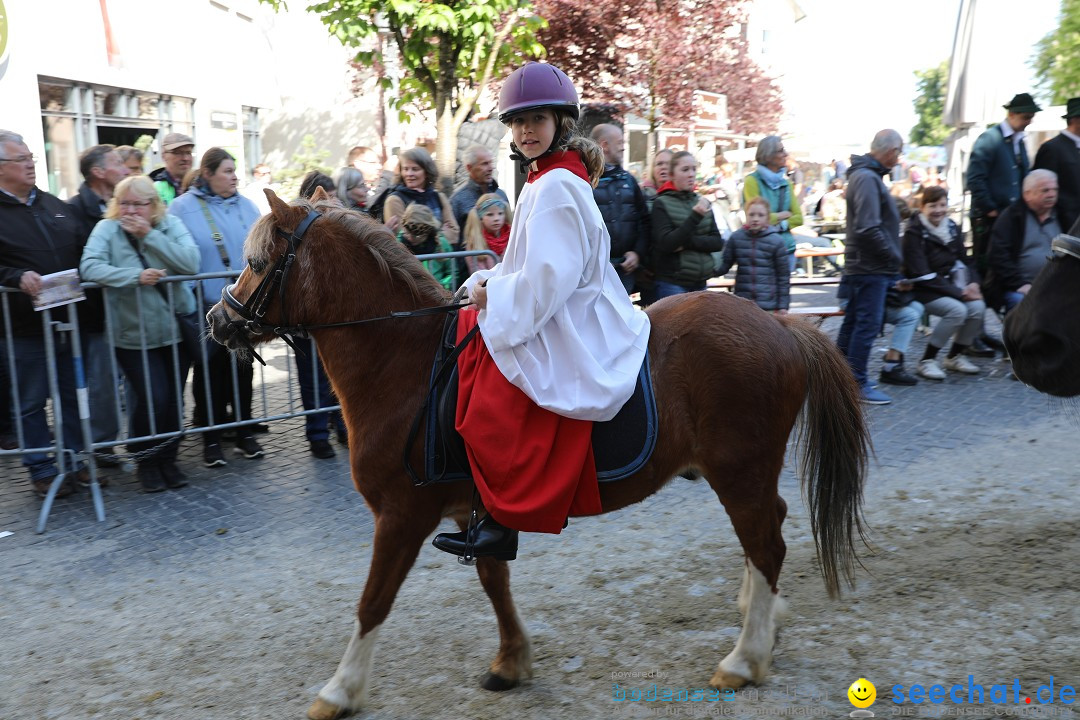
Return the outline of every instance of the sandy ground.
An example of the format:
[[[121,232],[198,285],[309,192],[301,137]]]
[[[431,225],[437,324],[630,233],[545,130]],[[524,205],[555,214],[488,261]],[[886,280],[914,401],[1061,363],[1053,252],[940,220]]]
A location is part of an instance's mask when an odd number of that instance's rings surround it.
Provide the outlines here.
[[[630,716],[846,716],[846,688],[861,675],[877,685],[876,716],[962,712],[1037,717],[1071,717],[1071,705],[1024,705],[1042,684],[1080,686],[1080,594],[1076,575],[1080,546],[1074,420],[1052,413],[1037,426],[996,432],[969,447],[924,451],[913,465],[880,456],[867,484],[866,511],[875,547],[855,588],[838,601],[829,601],[816,570],[808,522],[794,482],[785,472],[784,491],[792,512],[784,527],[789,552],[780,584],[792,611],[777,645],[772,675],[763,686],[736,694],[730,702],[630,703],[613,700],[613,688],[705,688],[717,663],[732,647],[741,621],[735,603],[743,559],[726,517],[706,483],[680,481],[640,506],[597,518],[576,520],[562,537],[527,537],[512,569],[518,606],[535,643],[535,680],[505,694],[488,693],[477,686],[498,644],[493,615],[473,572],[431,548],[424,549],[380,635],[369,707],[361,717],[383,720],[599,718]],[[298,719],[336,666],[345,647],[370,554],[370,521],[359,499],[319,528],[282,531],[273,542],[248,543],[236,533],[201,540],[179,558],[103,536],[42,542],[0,557],[0,719]],[[892,686],[967,684],[968,675],[982,685],[1021,683],[1020,705],[893,705]],[[104,570],[93,560],[111,558]],[[640,680],[614,673],[641,673]]]

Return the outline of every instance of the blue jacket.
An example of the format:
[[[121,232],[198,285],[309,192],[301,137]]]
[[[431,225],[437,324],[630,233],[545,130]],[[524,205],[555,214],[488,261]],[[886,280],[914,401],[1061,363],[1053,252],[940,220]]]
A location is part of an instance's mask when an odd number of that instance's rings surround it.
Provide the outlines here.
[[[995,210],[1000,212],[1021,198],[1022,182],[1030,167],[1026,153],[1021,153],[1020,164],[1016,161],[1011,140],[1006,141],[998,124],[981,133],[974,143],[965,179],[967,187],[971,194],[971,217],[976,218],[982,217]]]
[[[200,251],[199,273],[219,272],[230,269],[239,274],[245,266],[243,247],[249,230],[260,217],[259,209],[248,199],[238,193],[228,198],[223,198],[193,185],[187,193],[176,198],[169,206],[168,213],[181,219],[193,238]],[[203,300],[211,305],[220,299],[222,289],[228,282],[224,279],[202,280]],[[204,203],[218,231],[223,237],[224,250],[229,260],[229,268],[225,265],[218,247],[211,236],[212,232],[204,211]]]
[[[727,240],[724,246],[720,266],[716,268],[716,275],[725,275],[733,265],[737,265],[734,294],[752,301],[766,311],[787,310],[790,304],[790,257],[783,238],[776,228],[771,226],[758,235],[754,235],[744,228],[735,231]]]
[[[630,251],[635,252],[642,261],[646,261],[651,229],[649,213],[643,193],[632,175],[619,165],[608,165],[593,191],[595,201],[602,214],[610,236],[612,259],[620,258]]]

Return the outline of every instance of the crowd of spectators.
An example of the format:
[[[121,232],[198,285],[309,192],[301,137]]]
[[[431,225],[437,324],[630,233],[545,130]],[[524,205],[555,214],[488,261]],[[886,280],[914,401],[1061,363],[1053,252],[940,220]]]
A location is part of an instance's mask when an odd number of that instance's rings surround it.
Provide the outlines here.
[[[1040,108],[1023,92],[1006,105],[1006,118],[977,139],[967,171],[972,247],[950,207],[948,191],[935,169],[910,168],[903,180],[895,179],[905,143],[897,131],[883,130],[876,135],[867,154],[831,162],[807,183],[778,135],[760,140],[754,168],[739,179],[728,162],[703,175],[692,152],[663,148],[649,161],[643,182],[622,166],[625,136],[617,124],[597,125],[590,134],[604,153],[605,169],[593,192],[611,239],[610,257],[625,290],[646,305],[672,295],[706,289],[707,281],[734,270],[733,292],[771,313],[787,313],[798,247],[832,247],[833,241],[808,228],[843,230],[842,259],[826,257],[844,315],[837,339],[868,404],[887,404],[893,400],[868,377],[868,357],[884,325],[893,326],[878,382],[899,385],[982,371],[970,358],[994,356],[996,339],[984,334],[985,310],[1006,313],[1020,303],[1048,255],[1049,242],[1080,219],[1080,97],[1069,101],[1062,134],[1041,146],[1031,168],[1024,131]],[[247,231],[269,208],[264,190],[273,186],[272,168],[260,163],[241,190],[234,158],[222,148],[208,148],[195,166],[194,139],[176,132],[162,138],[163,166],[143,176],[144,155],[132,146],[97,145],[82,153],[80,168],[85,181],[68,204],[36,187],[35,161],[19,134],[0,130],[0,283],[22,292],[4,296],[13,336],[0,367],[0,448],[13,449],[16,416],[21,419],[26,447],[48,447],[52,432],[62,432],[65,447],[82,451],[70,349],[61,337],[54,350],[63,411],[52,431],[46,420],[47,383],[42,325],[31,303],[45,274],[78,267],[82,278],[107,287],[113,335],[106,339],[101,292],[71,307],[79,316],[95,444],[122,442],[115,394],[123,386],[129,438],[177,431],[186,379],[193,380],[193,425],[241,424],[228,433],[213,428],[202,432],[204,463],[211,468],[227,463],[221,442],[232,440],[234,453],[250,460],[264,455],[252,418],[253,366],[210,348],[197,358],[184,348],[175,315],[203,314],[220,296],[225,280],[201,279],[195,293],[189,283],[160,283],[166,276],[240,270]],[[310,172],[299,194],[309,199],[320,186],[334,202],[380,221],[415,255],[479,249],[501,257],[513,230],[511,202],[494,177],[494,150],[478,143],[463,149],[464,180],[448,195],[440,191],[438,166],[423,146],[402,151],[390,173],[373,150],[358,145],[333,177]],[[185,486],[185,474],[176,464],[176,442],[127,442],[142,487],[147,493]],[[59,471],[68,474],[59,494],[70,494],[88,480],[84,466],[62,468],[46,453],[23,453],[34,491],[42,496]],[[303,405],[313,411],[336,403],[316,353],[295,355]],[[425,267],[451,292],[476,270],[490,268],[497,260],[481,256],[424,260]],[[340,414],[307,414],[305,432],[314,457],[334,457],[329,433],[349,442]],[[925,351],[911,374],[904,357],[918,324],[932,325]],[[12,357],[19,384],[19,406],[13,406],[7,358]],[[119,385],[110,372],[117,365],[125,376]]]

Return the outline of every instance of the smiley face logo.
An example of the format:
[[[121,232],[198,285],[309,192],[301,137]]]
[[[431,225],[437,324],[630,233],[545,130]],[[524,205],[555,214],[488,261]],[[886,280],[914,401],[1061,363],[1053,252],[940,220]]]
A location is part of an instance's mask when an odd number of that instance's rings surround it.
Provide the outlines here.
[[[858,708],[867,708],[875,702],[876,698],[876,689],[874,685],[864,678],[860,678],[849,687],[847,695],[852,705]]]

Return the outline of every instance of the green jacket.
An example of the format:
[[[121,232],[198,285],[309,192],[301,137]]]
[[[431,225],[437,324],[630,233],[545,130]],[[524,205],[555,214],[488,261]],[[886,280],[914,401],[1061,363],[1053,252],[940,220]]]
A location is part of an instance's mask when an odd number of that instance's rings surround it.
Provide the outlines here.
[[[714,275],[714,260],[711,253],[721,251],[724,243],[711,211],[701,215],[691,210],[701,197],[691,191],[677,191],[667,183],[659,192],[653,204],[652,217],[652,236],[653,240],[652,259],[656,279],[686,287],[699,286]]]
[[[744,179],[743,198],[743,208],[752,197],[762,196],[770,203],[770,225],[776,226],[778,232],[784,241],[788,252],[793,253],[796,249],[796,242],[789,229],[803,225],[803,218],[800,204],[794,196],[793,186],[790,180],[781,188],[774,190],[765,183],[760,181],[756,173],[752,173]],[[778,211],[788,211],[792,213],[791,217],[782,221],[777,219]]]
[[[421,261],[425,269],[448,290],[452,292],[457,291],[458,285],[456,267],[457,261],[453,258],[444,260],[433,259]],[[435,252],[442,253],[448,253],[454,251],[448,241],[440,231],[436,243],[437,247]],[[403,234],[400,230],[397,235],[398,240],[404,244],[417,255],[415,247],[405,239]]]
[[[168,293],[171,287],[176,313],[185,314],[195,311],[196,301],[188,282],[172,282],[151,286],[139,286],[139,276],[144,268],[134,247],[118,221],[106,219],[99,222],[91,234],[83,251],[79,269],[81,280],[107,285],[106,297],[111,316],[114,346],[125,349],[158,348],[178,343],[181,339],[173,313],[157,287],[163,288]],[[165,269],[169,275],[190,275],[198,272],[200,259],[199,250],[183,222],[175,216],[165,215],[139,243],[139,250],[151,268]],[[139,305],[142,309],[142,335],[140,331]]]

